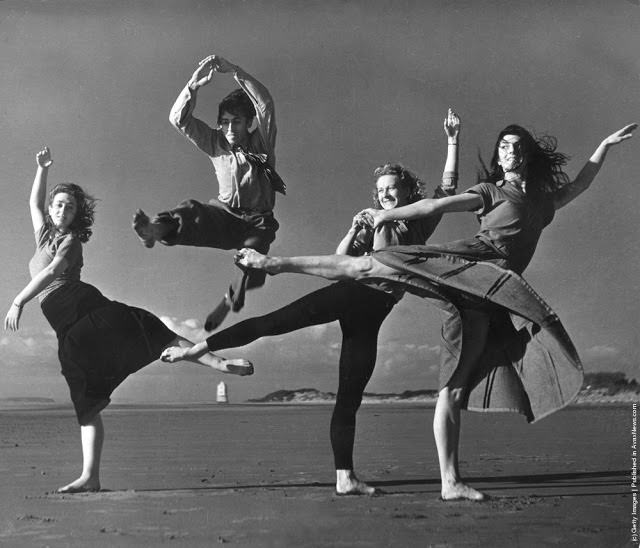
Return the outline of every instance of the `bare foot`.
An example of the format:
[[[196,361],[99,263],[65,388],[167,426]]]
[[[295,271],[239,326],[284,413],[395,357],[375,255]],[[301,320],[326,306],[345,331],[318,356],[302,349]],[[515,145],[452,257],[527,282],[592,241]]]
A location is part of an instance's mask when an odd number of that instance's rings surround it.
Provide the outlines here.
[[[375,488],[359,480],[352,470],[336,470],[336,495],[341,496],[356,496],[361,495],[372,496],[376,494],[377,492]]]
[[[240,376],[248,376],[253,374],[254,370],[253,366],[251,362],[245,359],[238,358],[236,359],[221,359],[220,368],[218,370],[223,372]]]
[[[226,317],[231,309],[231,304],[228,299],[225,294],[225,296],[211,313],[207,317],[205,321],[204,328],[207,332],[214,331],[218,327],[219,327]]]
[[[160,356],[161,361],[169,363],[173,363],[184,360],[206,366],[221,372],[241,376],[248,376],[254,374],[254,369],[252,363],[245,359],[240,358],[232,359],[226,359],[206,350],[198,350],[197,356],[188,354],[193,347],[169,346],[163,350]]]
[[[80,478],[69,484],[65,486],[61,487],[55,492],[65,494],[89,492],[97,492],[101,490],[101,488],[99,480],[90,478],[88,479],[81,476]]]
[[[269,269],[271,258],[256,251],[256,250],[249,248],[242,248],[234,255],[234,260],[237,265],[242,268],[249,268],[259,270],[263,270],[269,272]]]
[[[139,208],[133,216],[132,226],[142,243],[148,248],[152,248],[155,243],[155,237],[149,217]]]
[[[474,501],[482,501],[486,499],[486,495],[479,491],[461,482],[454,482],[456,483],[442,484],[441,497],[443,501],[469,500]]]

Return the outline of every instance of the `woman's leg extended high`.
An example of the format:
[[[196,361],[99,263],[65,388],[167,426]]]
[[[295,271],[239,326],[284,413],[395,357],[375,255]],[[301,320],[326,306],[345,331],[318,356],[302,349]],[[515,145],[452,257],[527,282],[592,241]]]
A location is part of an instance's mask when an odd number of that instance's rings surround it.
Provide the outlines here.
[[[396,273],[396,270],[377,261],[370,256],[355,257],[344,255],[308,256],[290,257],[276,257],[263,255],[251,249],[242,249],[236,255],[236,262],[239,266],[266,271],[270,274],[277,274],[287,272],[305,274],[333,280],[350,280],[382,277]]]
[[[189,362],[211,368],[224,373],[232,374],[242,376],[252,375],[254,371],[253,366],[248,360],[240,358],[229,359],[218,356],[210,351],[196,358],[185,358]],[[190,348],[194,346],[192,342],[185,338],[178,335],[164,348],[168,348],[176,346],[182,348]]]
[[[360,406],[365,388],[374,370],[377,352],[377,337],[381,325],[393,306],[393,301],[384,293],[368,289],[368,294],[363,295],[367,301],[360,301],[359,306],[351,308],[340,321],[343,337],[339,368],[339,386],[331,422],[330,434],[336,471],[336,494],[374,494],[375,490],[357,478],[354,471],[353,456],[356,422],[356,413]]]
[[[465,499],[478,501],[485,499],[485,495],[463,483],[459,472],[458,457],[461,412],[461,407],[467,395],[468,385],[473,371],[485,347],[489,325],[489,315],[483,311],[465,309],[461,312],[462,330],[462,347],[457,369],[445,387],[440,391],[434,414],[433,430],[438,454],[442,482],[441,495],[443,500]]]
[[[313,325],[318,325],[331,322],[339,319],[345,310],[349,309],[352,305],[355,291],[353,287],[357,282],[349,283],[339,282],[311,293],[269,314],[245,320],[214,334],[207,338],[207,344],[212,351],[243,346],[262,337],[284,334]]]

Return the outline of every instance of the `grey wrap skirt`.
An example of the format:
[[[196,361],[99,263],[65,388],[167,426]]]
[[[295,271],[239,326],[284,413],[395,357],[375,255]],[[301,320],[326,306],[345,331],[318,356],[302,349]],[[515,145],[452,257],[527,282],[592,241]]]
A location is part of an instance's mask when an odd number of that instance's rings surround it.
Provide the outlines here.
[[[466,308],[484,311],[490,327],[484,351],[473,373],[464,408],[479,411],[512,411],[522,413],[531,423],[569,404],[576,396],[583,383],[582,365],[573,344],[558,317],[550,307],[519,274],[508,269],[508,258],[492,247],[476,238],[440,245],[390,247],[373,253],[372,258],[398,271],[384,278],[400,284],[409,292],[426,299],[441,310],[443,315],[440,388],[446,386],[459,365],[463,336],[461,315]]]

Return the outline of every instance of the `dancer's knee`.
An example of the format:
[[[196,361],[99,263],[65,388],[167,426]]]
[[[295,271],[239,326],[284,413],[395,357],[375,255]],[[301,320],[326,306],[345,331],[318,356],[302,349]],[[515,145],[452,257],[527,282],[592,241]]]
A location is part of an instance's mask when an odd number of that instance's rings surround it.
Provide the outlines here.
[[[362,394],[358,394],[356,395],[352,394],[345,396],[338,392],[336,399],[336,402],[333,413],[334,417],[346,418],[350,419],[354,417],[361,405],[362,399]]]

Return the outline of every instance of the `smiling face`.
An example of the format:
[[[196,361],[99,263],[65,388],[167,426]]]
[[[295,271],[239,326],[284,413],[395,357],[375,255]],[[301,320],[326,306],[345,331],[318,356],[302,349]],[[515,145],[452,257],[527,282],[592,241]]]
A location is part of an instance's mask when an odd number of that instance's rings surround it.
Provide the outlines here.
[[[55,228],[61,232],[66,232],[69,228],[75,218],[77,211],[77,203],[74,196],[65,192],[58,192],[53,198],[48,209],[48,213]]]
[[[218,121],[219,127],[230,146],[242,145],[246,144],[249,134],[249,129],[251,124],[251,120],[244,116],[230,113],[225,111],[221,115]]]
[[[409,190],[402,186],[397,175],[386,174],[379,177],[376,182],[377,196],[379,202],[382,208],[386,210],[402,206],[408,204]]]
[[[519,171],[524,165],[524,154],[522,148],[521,136],[510,134],[505,134],[498,143],[498,165],[500,165],[505,174],[511,172]]]

